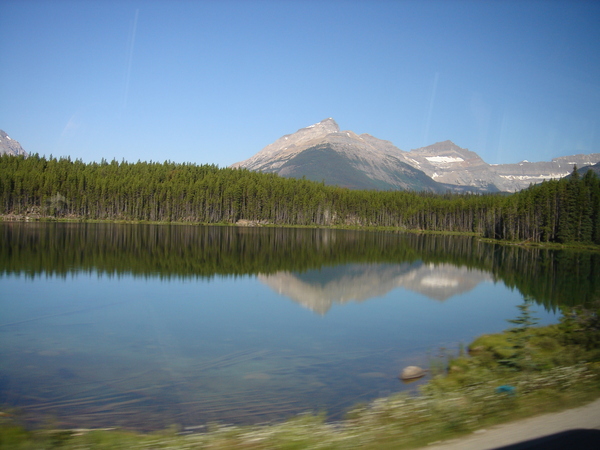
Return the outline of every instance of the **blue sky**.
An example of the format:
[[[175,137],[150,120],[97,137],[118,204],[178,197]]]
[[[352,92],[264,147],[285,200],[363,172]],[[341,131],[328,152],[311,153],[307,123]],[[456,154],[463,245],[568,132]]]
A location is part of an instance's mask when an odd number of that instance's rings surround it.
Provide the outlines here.
[[[0,127],[30,152],[93,161],[104,159],[209,163],[223,167],[248,158],[279,137],[332,116],[342,128],[388,140],[405,151],[448,139],[479,154],[489,163],[549,160],[560,155],[600,152],[600,2],[568,1],[290,1],[158,1],[62,1],[0,0]]]

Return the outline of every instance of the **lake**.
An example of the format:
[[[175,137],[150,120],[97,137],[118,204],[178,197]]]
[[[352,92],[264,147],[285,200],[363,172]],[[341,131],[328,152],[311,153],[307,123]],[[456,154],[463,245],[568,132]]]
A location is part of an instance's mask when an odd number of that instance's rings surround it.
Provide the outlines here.
[[[600,254],[591,252],[529,248],[483,243],[472,237],[424,235],[340,230],[110,224],[38,223],[0,223],[0,406],[17,409],[26,421],[60,427],[93,427],[116,426],[150,431],[174,425],[200,430],[210,422],[245,424],[276,421],[307,411],[324,413],[336,421],[354,404],[401,391],[415,391],[423,381],[404,385],[397,376],[405,365],[435,367],[479,335],[506,330],[527,295],[541,324],[557,323],[561,306],[589,302],[600,289]]]

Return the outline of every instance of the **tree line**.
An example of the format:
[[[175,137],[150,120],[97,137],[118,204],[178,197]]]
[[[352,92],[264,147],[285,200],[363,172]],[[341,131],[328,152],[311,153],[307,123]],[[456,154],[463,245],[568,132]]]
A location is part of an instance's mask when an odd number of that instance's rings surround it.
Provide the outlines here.
[[[189,163],[105,161],[86,163],[68,158],[46,158],[35,154],[29,157],[2,155],[0,159],[0,215],[32,215],[86,219],[198,223],[206,224],[233,223],[244,220],[281,225],[348,225],[386,227],[430,231],[473,232],[489,238],[538,242],[579,242],[600,244],[600,179],[591,171],[580,177],[576,170],[570,178],[543,182],[515,194],[439,194],[399,191],[376,191],[352,190],[301,179],[293,179],[241,169],[220,168],[215,165],[198,165]]]

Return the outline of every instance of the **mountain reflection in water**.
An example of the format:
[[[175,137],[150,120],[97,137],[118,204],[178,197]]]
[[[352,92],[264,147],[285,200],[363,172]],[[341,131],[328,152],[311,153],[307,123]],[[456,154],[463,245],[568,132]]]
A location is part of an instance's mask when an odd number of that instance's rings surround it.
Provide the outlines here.
[[[427,264],[420,262],[397,264],[349,264],[332,267],[325,267],[300,273],[281,272],[270,275],[259,275],[258,279],[276,292],[290,298],[305,307],[319,314],[326,314],[334,304],[342,304],[352,301],[359,302],[384,295],[397,288],[404,288],[421,294],[432,299],[442,301],[471,290],[480,283],[494,280],[490,274],[480,270],[461,267],[446,263],[438,264],[431,263]]]
[[[403,286],[436,299],[443,299],[453,295],[450,288],[444,293],[435,285],[458,282],[458,286],[462,286],[461,276],[440,280],[439,273],[448,272],[450,266],[472,271],[468,278],[485,271],[495,281],[501,281],[548,308],[553,309],[560,305],[573,305],[597,301],[600,290],[600,252],[562,250],[483,243],[471,236],[426,235],[322,229],[256,228],[179,225],[140,225],[93,223],[0,223],[0,274],[25,274],[30,277],[91,272],[100,274],[183,279],[209,279],[219,276],[261,275],[262,279],[284,272],[299,274],[299,279],[309,284],[308,279],[315,273],[325,274],[339,266],[354,265],[365,267],[372,264],[400,266],[397,276],[401,276],[405,266],[437,267],[430,276],[424,275],[418,286],[407,282]],[[394,275],[380,277],[387,283]],[[371,286],[380,293],[380,287]],[[358,301],[363,295],[356,295]]]
[[[530,248],[483,243],[473,237],[424,235],[340,230],[75,223],[0,223],[0,407],[19,407],[25,420],[38,425],[52,420],[59,426],[73,428],[115,426],[152,431],[173,424],[196,427],[210,422],[251,423],[278,420],[307,411],[327,411],[328,418],[339,419],[353,404],[415,387],[401,384],[397,377],[404,365],[427,365],[441,348],[456,349],[481,334],[505,330],[525,295],[539,303],[534,307],[543,324],[556,322],[558,307],[595,301],[600,293],[600,254],[592,252]]]

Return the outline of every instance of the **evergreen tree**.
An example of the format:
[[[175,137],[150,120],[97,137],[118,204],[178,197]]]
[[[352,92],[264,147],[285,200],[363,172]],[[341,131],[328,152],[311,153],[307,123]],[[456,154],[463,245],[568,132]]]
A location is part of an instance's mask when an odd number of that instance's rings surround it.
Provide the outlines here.
[[[500,361],[500,363],[516,370],[528,370],[532,369],[531,356],[531,350],[529,346],[529,342],[531,338],[531,328],[536,325],[539,320],[533,316],[530,310],[530,305],[533,299],[526,296],[524,303],[517,307],[521,313],[515,318],[507,321],[517,326],[507,329],[510,334],[508,340],[511,345],[511,354],[506,358]]]

